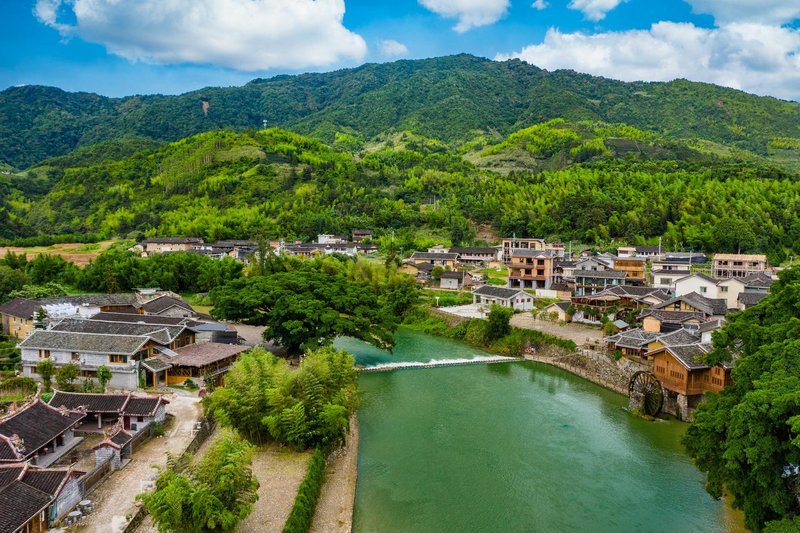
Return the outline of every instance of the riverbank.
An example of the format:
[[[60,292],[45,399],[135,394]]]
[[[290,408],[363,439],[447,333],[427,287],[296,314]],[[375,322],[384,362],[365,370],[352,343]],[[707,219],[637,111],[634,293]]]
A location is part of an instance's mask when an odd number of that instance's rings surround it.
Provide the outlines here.
[[[333,452],[329,457],[327,463],[325,481],[321,490],[310,531],[314,533],[349,533],[352,529],[358,471],[358,454],[360,433],[357,416],[355,414],[351,419],[349,432],[345,446]]]

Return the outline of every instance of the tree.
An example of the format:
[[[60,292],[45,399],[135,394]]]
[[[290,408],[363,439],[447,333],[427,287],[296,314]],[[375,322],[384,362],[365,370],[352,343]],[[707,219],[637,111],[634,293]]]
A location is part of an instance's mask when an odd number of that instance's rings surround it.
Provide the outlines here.
[[[105,365],[100,365],[97,370],[97,376],[100,387],[105,393],[108,382],[112,379],[112,374],[109,368]]]
[[[443,267],[439,265],[436,265],[431,271],[431,279],[436,282],[439,282],[443,273],[445,271]]]
[[[43,383],[45,392],[50,392],[52,385],[52,378],[56,371],[55,363],[49,357],[38,362],[36,366],[36,371]]]
[[[491,309],[488,315],[488,320],[487,337],[489,341],[499,339],[509,334],[511,330],[510,321],[514,311],[510,308],[497,305],[492,305]]]
[[[709,393],[694,414],[694,419],[684,438],[684,443],[698,468],[707,473],[707,489],[714,497],[720,497],[725,489],[732,496],[734,507],[744,510],[746,527],[760,532],[767,522],[798,517],[800,513],[797,497],[800,493],[800,480],[793,465],[800,465],[800,375],[800,308],[797,303],[800,292],[800,269],[783,270],[771,289],[771,294],[756,306],[732,316],[724,328],[715,334],[714,349],[707,357],[706,364],[713,365],[725,360],[736,362],[732,374],[733,384],[718,394]],[[778,521],[770,527],[784,527]]]
[[[322,262],[304,267],[300,270],[236,280],[212,291],[210,295],[215,305],[212,314],[215,318],[244,321],[254,324],[267,326],[264,337],[278,342],[290,353],[301,353],[303,349],[313,348],[330,342],[337,336],[351,336],[384,348],[391,348],[393,341],[392,335],[399,322],[399,317],[392,313],[387,303],[379,302],[379,289],[368,283],[347,279],[341,264],[335,261],[330,263]]]
[[[43,307],[39,307],[35,313],[33,324],[34,329],[46,329],[47,325],[47,317],[48,319],[47,311]]]
[[[70,391],[74,389],[74,381],[80,376],[80,367],[76,364],[66,364],[57,369],[55,375],[56,380],[59,390]]]
[[[263,442],[268,436],[282,443],[301,449],[313,446],[335,447],[343,442],[349,425],[349,418],[357,405],[356,386],[357,377],[353,358],[345,352],[327,346],[306,353],[298,371],[288,372],[285,362],[262,349],[255,349],[241,356],[226,375],[225,387],[217,388],[206,400],[207,409],[225,425],[234,428],[252,441]]]
[[[29,279],[25,273],[21,270],[11,268],[5,265],[0,265],[0,304],[13,296],[10,295],[15,291],[22,289],[25,285],[29,283]]]
[[[178,464],[171,458],[169,467],[157,478],[155,491],[141,497],[160,531],[186,532],[197,533],[208,531],[233,531],[238,523],[249,515],[258,497],[257,491],[259,484],[253,475],[250,467],[252,460],[253,446],[230,431],[226,431],[209,449],[198,463],[186,465]]]

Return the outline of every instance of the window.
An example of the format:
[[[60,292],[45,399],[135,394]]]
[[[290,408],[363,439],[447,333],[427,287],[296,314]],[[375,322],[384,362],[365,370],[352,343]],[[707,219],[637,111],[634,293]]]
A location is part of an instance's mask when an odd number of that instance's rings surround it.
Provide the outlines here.
[[[72,352],[71,355],[71,360],[74,361],[79,361],[80,359],[80,354],[77,352]]]
[[[661,278],[660,280],[660,284],[663,285],[670,285],[671,283],[671,279],[669,278]]]
[[[727,293],[728,291],[728,287],[726,286],[720,286],[720,289],[721,293]]]
[[[703,295],[704,294],[707,292],[707,287],[703,286],[700,287],[700,291]]]
[[[38,351],[38,355],[40,359],[49,358],[50,356],[50,350],[45,350],[41,349]]]
[[[137,418],[137,422],[142,422],[144,421],[144,417],[142,416],[138,416]]]
[[[109,362],[113,364],[122,364],[127,363],[127,355],[114,354],[110,354],[109,357]]]

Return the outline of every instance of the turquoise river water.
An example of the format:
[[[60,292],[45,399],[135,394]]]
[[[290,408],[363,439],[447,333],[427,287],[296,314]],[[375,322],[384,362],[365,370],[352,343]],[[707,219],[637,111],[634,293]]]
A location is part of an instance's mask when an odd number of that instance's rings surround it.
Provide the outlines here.
[[[399,370],[361,374],[362,405],[359,411],[360,441],[354,532],[725,532],[734,528],[721,502],[711,499],[703,489],[703,477],[686,456],[679,442],[686,425],[670,421],[646,422],[625,412],[625,398],[563,371],[539,363],[517,362],[496,364]],[[339,339],[336,345],[353,353],[365,367],[388,362],[474,357],[491,355],[467,345],[403,329],[397,333],[394,355],[353,339]]]

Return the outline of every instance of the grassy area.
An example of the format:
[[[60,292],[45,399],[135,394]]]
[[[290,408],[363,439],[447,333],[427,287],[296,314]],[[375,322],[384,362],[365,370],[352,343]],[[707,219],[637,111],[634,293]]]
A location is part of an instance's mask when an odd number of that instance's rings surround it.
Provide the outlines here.
[[[433,307],[437,304],[437,297],[438,297],[438,306],[450,306],[471,304],[473,300],[472,294],[469,292],[459,292],[427,289],[422,291],[422,300]]]
[[[508,270],[505,266],[500,268],[487,268],[482,270],[482,274],[486,283],[490,285],[502,286],[506,286],[508,281]]]

